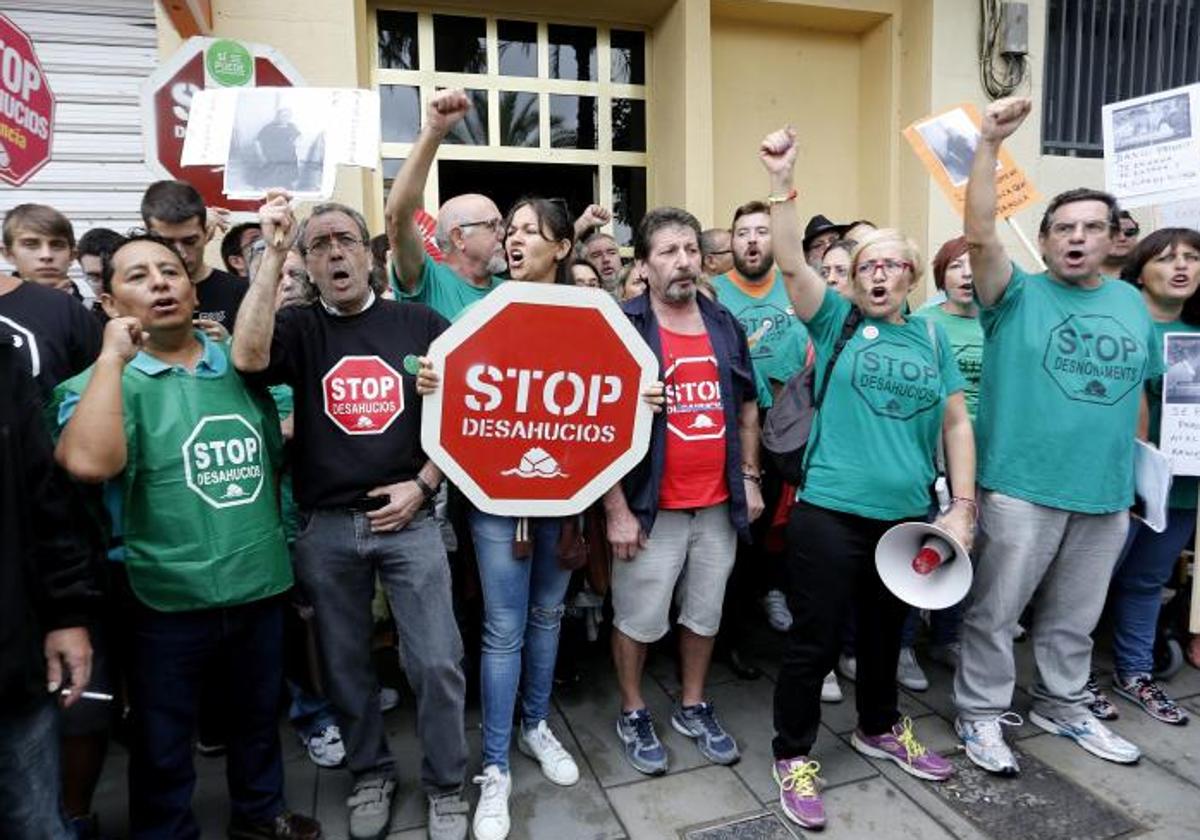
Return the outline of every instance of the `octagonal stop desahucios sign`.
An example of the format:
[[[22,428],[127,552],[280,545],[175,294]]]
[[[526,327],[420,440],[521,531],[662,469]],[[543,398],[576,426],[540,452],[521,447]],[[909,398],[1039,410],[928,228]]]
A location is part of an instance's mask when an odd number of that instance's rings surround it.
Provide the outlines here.
[[[442,380],[438,391],[424,399],[421,440],[426,453],[481,511],[501,516],[559,516],[579,513],[603,495],[646,455],[653,411],[643,402],[642,392],[658,378],[658,361],[611,297],[597,289],[509,281],[470,308],[431,345],[428,355]]]
[[[53,135],[55,99],[37,57],[32,40],[4,14],[0,14],[0,180],[14,186],[21,186],[50,160]]]

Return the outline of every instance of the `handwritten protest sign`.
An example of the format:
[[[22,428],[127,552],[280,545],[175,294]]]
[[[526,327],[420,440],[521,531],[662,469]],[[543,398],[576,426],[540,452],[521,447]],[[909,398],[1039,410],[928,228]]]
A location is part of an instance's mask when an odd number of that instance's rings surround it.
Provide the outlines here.
[[[201,90],[193,99],[182,156],[184,165],[217,164],[225,165],[225,194],[236,199],[260,197],[271,187],[286,188],[298,199],[319,200],[332,196],[337,164],[374,168],[378,161],[380,131],[378,93],[366,90],[292,87]]]
[[[980,134],[981,116],[972,103],[963,103],[915,122],[904,130],[903,134],[959,216],[964,215],[966,186]],[[1040,197],[1033,185],[1006,150],[1001,147],[996,174],[997,196],[997,216],[1007,219],[1036,201]]]
[[[1172,202],[1200,196],[1200,83],[1107,105],[1102,108],[1102,120],[1107,188],[1125,208]]]
[[[1182,333],[1168,333],[1165,337],[1165,356],[1167,369],[1163,378],[1160,450],[1171,460],[1173,475],[1200,475],[1200,334]]]

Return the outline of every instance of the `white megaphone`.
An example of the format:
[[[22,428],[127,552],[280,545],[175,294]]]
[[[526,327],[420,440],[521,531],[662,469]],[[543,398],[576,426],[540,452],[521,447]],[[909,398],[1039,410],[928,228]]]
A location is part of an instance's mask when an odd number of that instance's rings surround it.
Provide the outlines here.
[[[972,565],[967,551],[957,539],[947,531],[932,524],[912,522],[898,525],[888,530],[877,544],[875,557],[877,571],[885,586],[900,600],[919,609],[937,610],[955,605],[967,595],[972,581]]]

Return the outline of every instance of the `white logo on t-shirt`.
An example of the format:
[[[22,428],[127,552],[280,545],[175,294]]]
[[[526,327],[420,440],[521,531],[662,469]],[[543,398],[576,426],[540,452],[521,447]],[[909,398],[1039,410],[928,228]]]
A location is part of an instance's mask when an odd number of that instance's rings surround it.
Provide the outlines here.
[[[40,375],[40,355],[38,345],[34,333],[19,323],[5,316],[0,315],[0,322],[8,326],[14,330],[13,341],[15,347],[25,353],[30,361],[31,375],[35,378]]]

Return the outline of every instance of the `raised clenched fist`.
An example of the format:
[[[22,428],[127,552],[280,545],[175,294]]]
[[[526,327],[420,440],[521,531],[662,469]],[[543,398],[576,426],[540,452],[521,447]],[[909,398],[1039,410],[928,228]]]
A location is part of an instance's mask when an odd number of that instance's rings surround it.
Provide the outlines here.
[[[1027,97],[1011,97],[998,100],[988,105],[982,119],[981,136],[985,141],[999,143],[1014,133],[1031,111],[1033,101]]]

